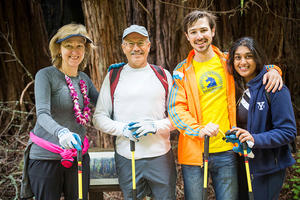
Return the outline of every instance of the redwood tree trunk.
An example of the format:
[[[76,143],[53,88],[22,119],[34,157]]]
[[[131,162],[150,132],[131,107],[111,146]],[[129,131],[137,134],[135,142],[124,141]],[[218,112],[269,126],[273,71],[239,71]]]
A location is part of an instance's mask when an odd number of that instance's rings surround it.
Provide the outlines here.
[[[34,76],[38,69],[42,67],[50,64],[48,53],[47,36],[44,24],[41,7],[39,1],[23,1],[20,0],[16,1],[0,1],[0,60],[0,71],[1,77],[0,82],[1,86],[0,91],[0,97],[1,101],[19,100],[22,92],[26,85],[34,79]],[[25,93],[24,100],[29,101],[33,101],[33,94],[32,96],[33,87],[29,88],[30,93]],[[31,98],[27,95],[31,93]],[[16,61],[16,56],[19,61],[21,62]],[[11,55],[15,52],[15,56]]]

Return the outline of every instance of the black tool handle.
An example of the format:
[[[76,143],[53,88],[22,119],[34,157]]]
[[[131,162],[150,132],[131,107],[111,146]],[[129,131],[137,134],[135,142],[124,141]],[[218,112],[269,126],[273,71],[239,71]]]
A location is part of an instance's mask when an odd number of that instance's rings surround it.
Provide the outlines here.
[[[203,200],[207,200],[207,195],[208,197],[207,192],[207,188],[203,188]]]
[[[130,149],[131,153],[133,151],[135,151],[135,142],[131,140],[130,141]]]
[[[135,188],[132,192],[133,192],[133,200],[137,200],[137,192]]]
[[[77,159],[78,161],[82,161],[82,152],[83,151],[79,150],[77,152]]]
[[[209,150],[209,136],[205,135],[204,146],[204,160],[208,160]]]

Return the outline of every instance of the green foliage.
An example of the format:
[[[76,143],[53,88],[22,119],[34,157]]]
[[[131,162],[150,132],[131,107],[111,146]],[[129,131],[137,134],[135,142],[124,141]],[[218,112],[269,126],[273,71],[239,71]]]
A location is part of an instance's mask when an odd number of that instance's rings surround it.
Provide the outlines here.
[[[292,169],[295,171],[295,175],[291,176],[293,177],[289,179],[289,182],[292,184],[284,184],[283,188],[289,189],[291,190],[293,195],[293,199],[299,199],[300,195],[300,151],[299,149],[295,156],[296,160],[296,164],[292,166]]]

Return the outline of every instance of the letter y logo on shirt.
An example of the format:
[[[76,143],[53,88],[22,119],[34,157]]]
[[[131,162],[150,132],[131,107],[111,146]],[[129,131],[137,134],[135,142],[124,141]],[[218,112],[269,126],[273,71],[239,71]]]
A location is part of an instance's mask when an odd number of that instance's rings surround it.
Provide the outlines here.
[[[258,110],[263,110],[265,107],[265,102],[264,101],[262,102],[257,102],[258,108]]]

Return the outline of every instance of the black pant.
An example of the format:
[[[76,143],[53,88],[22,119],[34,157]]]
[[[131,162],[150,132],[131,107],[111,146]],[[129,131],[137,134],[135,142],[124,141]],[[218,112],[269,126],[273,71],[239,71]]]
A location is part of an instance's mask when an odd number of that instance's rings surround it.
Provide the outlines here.
[[[63,192],[65,200],[74,200],[78,199],[78,179],[77,162],[76,158],[71,168],[66,168],[62,166],[59,160],[29,160],[28,169],[29,179],[32,191],[34,195],[37,200],[59,200]],[[88,200],[88,193],[90,174],[90,170],[89,163],[90,159],[88,153],[83,156],[82,166],[83,170],[82,174],[83,195],[83,199]]]
[[[238,175],[239,193],[239,200],[247,200],[249,199],[248,192],[248,187],[246,171],[245,166],[244,157],[242,156],[237,156],[238,162]]]

